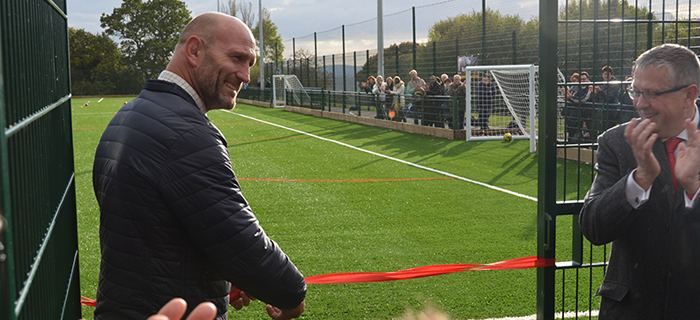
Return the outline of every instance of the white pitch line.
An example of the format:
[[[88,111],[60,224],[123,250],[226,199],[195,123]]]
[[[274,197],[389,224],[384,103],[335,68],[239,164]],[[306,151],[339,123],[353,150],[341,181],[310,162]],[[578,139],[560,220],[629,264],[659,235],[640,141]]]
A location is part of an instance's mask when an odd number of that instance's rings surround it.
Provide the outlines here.
[[[498,191],[502,192],[526,199],[537,202],[537,198],[532,197],[488,184],[463,177],[450,173],[427,167],[400,159],[389,156],[354,146],[338,141],[326,138],[288,127],[266,121],[252,117],[228,110],[223,110],[223,111],[246,118],[256,121],[274,126],[326,141],[338,144],[350,148],[394,161],[409,165],[421,169],[429,171],[482,186]]]
[[[592,310],[590,311],[580,311],[577,313],[572,311],[564,313],[563,318],[561,312],[555,313],[555,319],[561,319],[582,318],[590,316],[593,317],[597,317],[599,314],[599,310]],[[536,320],[538,315],[534,314],[529,316],[515,317],[496,318],[480,319],[481,320]]]

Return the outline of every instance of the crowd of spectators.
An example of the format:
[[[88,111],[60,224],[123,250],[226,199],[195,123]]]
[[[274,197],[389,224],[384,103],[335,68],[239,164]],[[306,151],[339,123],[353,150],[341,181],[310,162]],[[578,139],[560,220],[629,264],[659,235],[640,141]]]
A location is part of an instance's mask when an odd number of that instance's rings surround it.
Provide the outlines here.
[[[428,82],[419,77],[416,70],[412,70],[408,73],[411,79],[404,83],[399,77],[388,77],[386,83],[382,83],[382,76],[371,76],[360,85],[360,91],[372,95],[372,100],[365,100],[370,105],[376,105],[377,118],[398,121],[406,121],[409,117],[417,124],[428,126],[443,127],[447,124],[450,128],[454,127],[453,120],[453,103],[456,107],[458,119],[457,128],[465,128],[466,90],[463,76],[455,75],[451,78],[446,74],[428,76]],[[600,78],[593,83],[587,71],[572,74],[567,85],[561,89],[565,105],[562,111],[565,120],[566,132],[569,142],[595,142],[598,134],[618,124],[629,121],[635,114],[631,99],[626,93],[632,77],[626,77],[623,81],[619,81],[614,74],[613,68],[606,65],[601,70]],[[471,126],[482,130],[489,130],[494,98],[498,93],[498,88],[486,72],[472,89],[475,116],[471,116]],[[459,97],[455,102],[451,97]]]
[[[408,73],[410,78],[406,83],[399,77],[368,76],[366,82],[360,82],[359,92],[363,94],[356,105],[351,106],[349,113],[356,115],[360,106],[373,107],[376,112],[375,118],[405,122],[412,118],[414,124],[461,129],[465,127],[466,89],[463,75],[455,75],[451,78],[446,74],[428,76],[428,82],[420,78],[416,70],[412,70]],[[628,122],[636,113],[632,104],[632,100],[626,93],[632,78],[627,76],[622,82],[615,77],[613,68],[606,65],[601,70],[600,77],[593,83],[589,72],[583,71],[571,75],[566,86],[561,88],[564,107],[562,111],[565,123],[567,139],[570,143],[587,142],[595,142],[598,134],[618,124]],[[472,88],[473,100],[473,115],[470,115],[471,127],[489,131],[494,98],[498,95],[498,88],[488,74],[484,73],[478,83]],[[258,77],[256,86],[272,87],[268,77],[264,82]],[[453,122],[455,114],[459,120]]]
[[[387,77],[385,83],[381,75],[368,77],[367,82],[360,82],[360,92],[369,95],[369,99],[361,100],[361,102],[375,107],[377,119],[383,119],[406,122],[408,118],[412,118],[415,124],[419,124],[427,126],[445,127],[445,122],[452,129],[453,107],[452,95],[462,99],[456,99],[457,113],[459,115],[458,128],[463,128],[466,103],[464,97],[466,92],[465,85],[460,75],[455,75],[451,79],[447,74],[443,74],[439,77],[431,75],[428,82],[419,77],[416,70],[409,71],[410,80],[404,82],[399,76]]]
[[[631,98],[626,94],[628,83],[632,80],[630,76],[625,78],[625,82],[618,81],[614,74],[613,68],[606,65],[601,70],[601,81],[591,82],[589,74],[585,71],[574,73],[570,76],[569,85],[561,89],[566,104],[562,112],[565,120],[567,139],[569,143],[590,142],[596,142],[598,134],[618,124],[629,121],[635,113]]]

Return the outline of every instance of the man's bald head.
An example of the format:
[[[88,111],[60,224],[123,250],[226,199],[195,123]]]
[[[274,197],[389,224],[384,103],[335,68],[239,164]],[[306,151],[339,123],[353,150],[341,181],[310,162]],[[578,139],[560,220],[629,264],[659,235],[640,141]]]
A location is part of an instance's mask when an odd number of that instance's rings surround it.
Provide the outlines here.
[[[250,69],[256,62],[255,40],[250,30],[241,20],[226,14],[212,12],[201,14],[194,18],[185,28],[182,32],[170,62],[165,69],[176,74],[189,84],[201,99],[206,110],[219,109],[232,109],[235,105],[235,98],[243,83],[250,82]]]
[[[240,20],[237,18],[226,14],[215,12],[207,12],[197,16],[189,22],[180,35],[176,50],[180,47],[185,45],[188,39],[193,36],[197,36],[201,39],[205,46],[211,45],[216,41],[216,37],[220,31],[222,24],[230,24],[231,27],[240,28],[244,27],[249,32],[250,32],[249,28]]]

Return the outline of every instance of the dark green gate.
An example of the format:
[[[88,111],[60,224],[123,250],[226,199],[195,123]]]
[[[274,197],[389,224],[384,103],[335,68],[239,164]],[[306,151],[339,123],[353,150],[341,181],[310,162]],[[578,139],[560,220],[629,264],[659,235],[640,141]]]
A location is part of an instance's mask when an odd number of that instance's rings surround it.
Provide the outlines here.
[[[566,318],[596,318],[600,299],[594,295],[604,276],[610,246],[593,246],[582,236],[578,224],[578,217],[584,197],[594,177],[595,151],[597,146],[593,137],[587,141],[565,138],[557,135],[557,116],[566,102],[557,99],[557,92],[573,82],[557,83],[557,68],[568,78],[571,74],[586,71],[591,75],[592,85],[604,84],[601,73],[603,66],[611,66],[622,88],[626,87],[625,77],[630,76],[633,62],[639,54],[654,46],[665,43],[677,43],[688,47],[697,53],[700,46],[700,12],[693,7],[700,7],[691,0],[662,1],[576,0],[566,1],[540,0],[540,105],[539,144],[538,237],[538,257],[557,260],[556,266],[538,269],[538,319],[554,319],[564,313]],[[600,132],[616,124],[609,121],[613,114],[622,115],[616,123],[625,122],[631,116],[635,116],[633,106],[622,102],[614,103],[588,102],[586,106],[596,111],[590,120],[594,128],[575,127],[571,132]]]
[[[77,319],[81,317],[79,288],[78,255],[70,100],[71,96],[68,41],[68,31],[65,0],[2,0],[0,4],[0,129],[0,216],[3,226],[0,231],[0,319]]]

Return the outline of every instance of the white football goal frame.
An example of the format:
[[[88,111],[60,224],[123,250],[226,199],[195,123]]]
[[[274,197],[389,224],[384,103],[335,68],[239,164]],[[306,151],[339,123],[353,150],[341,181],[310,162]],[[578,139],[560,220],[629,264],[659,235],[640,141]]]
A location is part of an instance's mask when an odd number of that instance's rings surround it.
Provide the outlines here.
[[[466,68],[466,107],[465,118],[466,141],[502,140],[505,133],[511,133],[514,139],[530,139],[530,152],[536,152],[538,108],[538,66],[531,64],[527,65],[510,65],[472,66]],[[477,85],[485,75],[489,76],[496,88],[496,93],[491,99],[491,114],[488,118],[488,128],[484,128],[485,120],[479,120],[479,109],[477,102],[479,98],[475,91]],[[565,83],[563,75],[558,70],[558,83]],[[558,121],[558,132],[564,130],[563,121]],[[557,118],[561,118],[559,109]]]
[[[273,94],[273,103],[275,108],[282,108],[287,105],[286,96],[287,91],[291,92],[293,101],[296,106],[306,106],[311,104],[311,99],[310,97],[296,75],[274,75],[272,84],[273,86],[272,90]]]
[[[273,99],[273,108],[284,108],[286,105],[286,81],[284,75],[273,75],[272,87]]]

